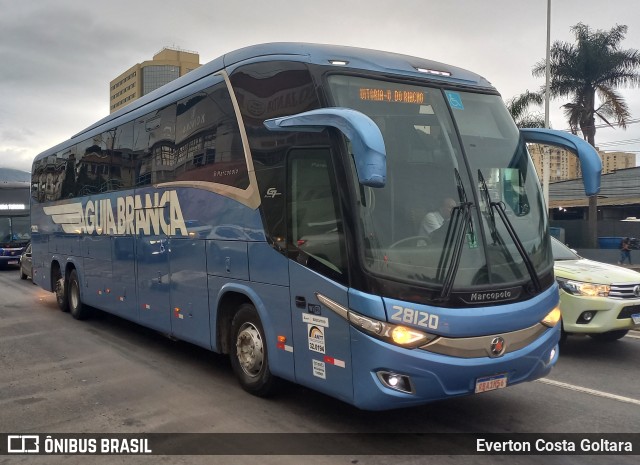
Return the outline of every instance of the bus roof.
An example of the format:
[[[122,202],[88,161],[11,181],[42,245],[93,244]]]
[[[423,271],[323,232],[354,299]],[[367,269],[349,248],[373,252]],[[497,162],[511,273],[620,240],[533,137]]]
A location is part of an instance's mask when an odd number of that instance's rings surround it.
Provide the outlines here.
[[[152,103],[165,98],[185,87],[230,66],[254,60],[263,60],[265,56],[275,60],[297,61],[321,65],[334,65],[338,62],[344,63],[340,68],[374,71],[433,80],[454,85],[460,85],[494,91],[493,86],[483,77],[464,69],[421,58],[389,52],[345,46],[284,42],[253,45],[230,52],[207,63],[198,68],[134,101],[118,111],[113,113],[71,137],[71,139],[49,149],[37,156],[36,160],[52,154],[68,146],[73,139],[81,140],[111,127],[115,121],[133,113]]]

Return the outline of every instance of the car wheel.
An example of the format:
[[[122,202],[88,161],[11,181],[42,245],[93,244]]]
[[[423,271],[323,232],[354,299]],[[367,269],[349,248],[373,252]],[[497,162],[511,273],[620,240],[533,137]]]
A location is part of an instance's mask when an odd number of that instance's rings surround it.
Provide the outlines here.
[[[628,332],[628,330],[614,330],[609,332],[589,334],[590,337],[600,342],[612,342],[620,339],[625,336]]]
[[[74,268],[69,275],[69,283],[68,300],[69,310],[71,314],[75,319],[80,320],[86,319],[89,315],[90,311],[88,307],[82,303],[80,293],[80,286],[76,270]]]
[[[21,264],[20,269],[20,279],[25,280],[26,280],[28,276],[24,272]]]
[[[263,329],[259,316],[254,306],[250,304],[242,304],[232,319],[230,331],[230,357],[232,367],[243,389],[256,396],[265,397],[274,393],[276,385],[275,377],[270,373],[268,358],[268,351]]]

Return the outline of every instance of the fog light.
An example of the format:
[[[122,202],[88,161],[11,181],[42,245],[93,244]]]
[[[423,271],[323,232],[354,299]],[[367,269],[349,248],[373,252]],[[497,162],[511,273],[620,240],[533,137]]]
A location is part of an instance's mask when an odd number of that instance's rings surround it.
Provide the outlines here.
[[[555,348],[550,351],[549,359],[548,363],[551,363],[553,360],[556,354],[556,350]]]
[[[391,389],[402,392],[411,394],[415,393],[411,382],[410,377],[407,376],[385,371],[380,371],[376,373],[376,375],[383,385]]]
[[[579,317],[576,322],[578,324],[586,324],[593,320],[594,316],[595,316],[595,312],[591,311],[584,311]]]

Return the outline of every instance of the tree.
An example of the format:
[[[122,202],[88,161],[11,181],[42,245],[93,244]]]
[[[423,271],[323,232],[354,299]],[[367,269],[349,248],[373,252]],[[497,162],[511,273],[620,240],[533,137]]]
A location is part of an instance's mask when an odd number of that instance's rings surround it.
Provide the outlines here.
[[[512,98],[506,102],[507,108],[516,124],[519,128],[540,128],[545,126],[545,121],[543,116],[539,113],[532,113],[529,108],[533,105],[542,105],[544,100],[542,94],[533,92],[527,90],[522,94]]]
[[[608,31],[597,30],[593,31],[586,25],[579,23],[571,28],[576,38],[576,44],[555,41],[550,51],[550,92],[552,97],[569,97],[571,101],[563,105],[570,126],[575,134],[580,129],[585,140],[595,147],[596,117],[612,127],[611,118],[624,129],[630,117],[630,113],[624,99],[615,91],[619,87],[640,85],[640,53],[635,49],[621,50],[620,45],[627,31],[627,26],[617,25]],[[595,247],[597,238],[597,197],[592,195],[589,200],[589,247]],[[547,62],[543,60],[534,65],[533,76],[545,76]]]

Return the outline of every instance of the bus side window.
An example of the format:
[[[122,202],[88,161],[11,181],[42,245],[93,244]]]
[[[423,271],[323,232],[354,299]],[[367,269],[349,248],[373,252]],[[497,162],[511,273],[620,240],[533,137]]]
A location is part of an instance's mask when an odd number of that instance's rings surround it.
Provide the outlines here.
[[[294,150],[289,154],[288,165],[288,207],[289,223],[288,244],[291,258],[321,273],[343,282],[347,279],[345,243],[334,174],[329,149],[310,149],[306,150]]]

